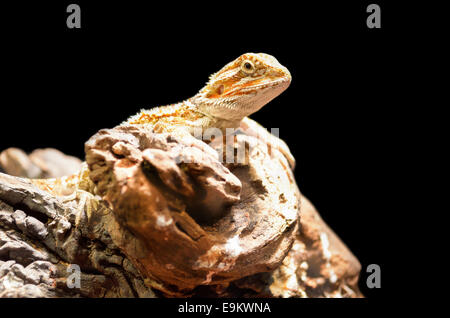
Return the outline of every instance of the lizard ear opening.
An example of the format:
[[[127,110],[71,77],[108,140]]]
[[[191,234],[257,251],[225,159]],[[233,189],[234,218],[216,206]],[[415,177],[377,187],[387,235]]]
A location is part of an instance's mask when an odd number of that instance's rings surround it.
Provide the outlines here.
[[[208,89],[206,96],[206,97],[210,98],[211,97],[217,97],[224,93],[225,88],[223,84],[216,86],[214,86]]]

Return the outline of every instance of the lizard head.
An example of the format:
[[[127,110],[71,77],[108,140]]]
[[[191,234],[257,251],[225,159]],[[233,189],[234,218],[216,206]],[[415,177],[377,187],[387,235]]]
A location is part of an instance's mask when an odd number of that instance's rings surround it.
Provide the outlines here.
[[[262,107],[284,91],[289,85],[291,81],[291,76],[287,68],[281,65],[273,56],[262,53],[246,53],[229,63],[216,73],[212,75],[204,88],[196,95],[192,98],[192,102],[197,105],[202,112],[215,117],[232,121],[239,120],[257,111]]]

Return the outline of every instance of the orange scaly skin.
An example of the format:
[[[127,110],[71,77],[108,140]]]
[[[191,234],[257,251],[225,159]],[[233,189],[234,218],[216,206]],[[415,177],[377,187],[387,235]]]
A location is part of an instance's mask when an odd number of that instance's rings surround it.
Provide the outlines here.
[[[72,175],[59,178],[43,179],[31,179],[32,183],[42,190],[53,194],[57,196],[64,196],[72,194],[76,188],[79,181],[79,174],[74,174],[76,175]]]
[[[258,110],[284,91],[289,85],[291,81],[291,76],[288,70],[273,57],[263,53],[248,53],[242,55],[225,66],[218,72],[210,76],[208,83],[194,96],[180,103],[144,110],[128,119],[123,125],[142,125],[150,128],[156,133],[193,134],[194,128],[220,128],[224,133],[226,128],[236,128],[241,127],[245,133],[257,136],[284,154],[291,167],[295,166],[295,161],[286,144],[272,135],[260,125],[247,117]],[[58,196],[68,196],[72,199],[73,195],[82,191],[84,197],[86,193],[94,193],[93,185],[89,178],[89,170],[85,164],[80,173],[76,175],[57,179],[39,180],[31,181],[37,186],[43,190]]]
[[[157,132],[170,132],[182,130],[192,134],[193,128],[200,128],[204,129],[213,127],[222,129],[229,128],[237,128],[246,117],[255,112],[281,93],[289,86],[291,79],[290,72],[272,56],[262,53],[257,54],[249,53],[242,55],[235,60],[229,63],[218,72],[210,76],[208,83],[194,96],[181,103],[145,110],[130,118],[125,124],[149,125]]]
[[[137,125],[151,125],[155,133],[171,132],[179,127],[194,127],[196,122],[204,117],[204,115],[198,112],[192,104],[185,102],[177,104],[161,107],[147,111],[141,111],[141,113],[129,119],[128,124]]]

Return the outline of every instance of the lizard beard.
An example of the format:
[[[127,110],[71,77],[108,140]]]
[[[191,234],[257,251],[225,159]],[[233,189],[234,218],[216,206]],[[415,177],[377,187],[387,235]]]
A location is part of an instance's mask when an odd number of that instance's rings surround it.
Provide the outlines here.
[[[199,93],[191,99],[191,102],[197,106],[201,112],[211,116],[229,121],[239,121],[248,116],[256,112],[284,91],[289,86],[289,82],[283,82],[276,85],[258,90],[253,89],[243,93],[228,97],[223,97],[211,99]]]

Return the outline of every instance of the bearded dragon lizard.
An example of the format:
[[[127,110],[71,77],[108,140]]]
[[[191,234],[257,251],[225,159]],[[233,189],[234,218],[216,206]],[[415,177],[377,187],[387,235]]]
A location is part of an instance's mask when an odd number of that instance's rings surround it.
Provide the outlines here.
[[[154,108],[150,110],[143,110],[122,124],[129,125],[144,125],[151,128],[156,133],[193,134],[194,129],[220,128],[223,132],[228,128],[240,128],[247,134],[256,136],[280,151],[287,159],[292,169],[295,165],[295,161],[286,144],[282,140],[276,138],[260,125],[247,117],[257,111],[281,93],[290,85],[291,75],[287,68],[281,65],[273,56],[262,53],[246,53],[226,65],[218,72],[210,76],[209,81],[196,95],[182,102],[176,104]],[[75,195],[80,201],[81,207],[85,206],[87,200],[86,195],[92,194],[94,185],[89,178],[89,171],[85,163],[82,169],[78,175],[54,179],[31,180],[34,184],[43,190],[62,197],[66,200],[73,200]]]

